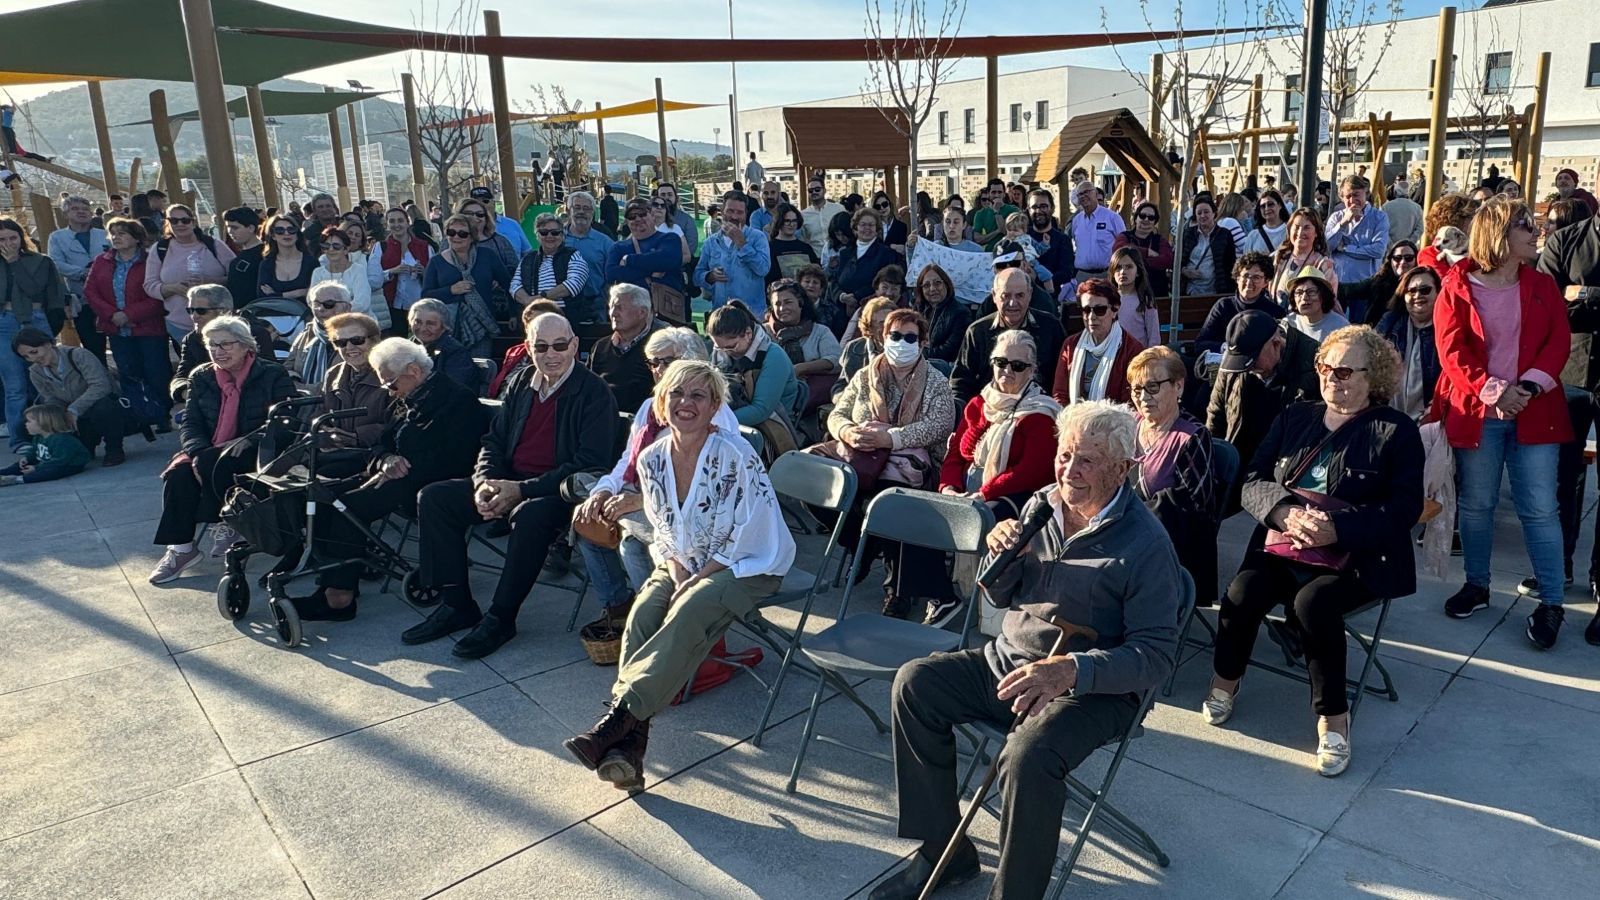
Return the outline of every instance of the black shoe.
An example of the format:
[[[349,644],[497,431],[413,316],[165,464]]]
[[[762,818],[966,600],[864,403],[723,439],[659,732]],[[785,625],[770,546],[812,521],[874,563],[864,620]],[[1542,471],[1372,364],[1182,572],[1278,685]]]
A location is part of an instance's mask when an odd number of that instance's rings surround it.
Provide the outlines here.
[[[101,464],[104,467],[113,467],[123,464],[126,460],[126,453],[121,447],[107,450]]]
[[[601,780],[609,782],[616,788],[627,792],[631,796],[644,791],[644,758],[648,744],[650,720],[637,721],[633,730],[604,755],[596,767],[596,772]]]
[[[914,854],[906,864],[887,877],[874,888],[869,895],[869,900],[915,900],[920,896],[924,886],[933,873],[936,863],[925,856],[926,847]],[[975,847],[970,840],[964,838],[947,867],[935,891],[971,880],[981,872],[981,864]]]
[[[899,619],[909,619],[911,610],[916,598],[886,592],[881,609],[881,614],[888,617]]]
[[[1538,579],[1531,576],[1520,582],[1517,588],[1517,593],[1522,596],[1529,597],[1536,600],[1543,599]],[[1569,565],[1564,587],[1572,587],[1573,580]]]
[[[1468,583],[1445,601],[1444,610],[1447,615],[1453,618],[1464,619],[1469,617],[1479,610],[1489,608],[1489,588]]]
[[[573,549],[569,543],[563,538],[559,538],[549,547],[543,569],[554,577],[561,577],[570,572]]]
[[[1527,619],[1526,635],[1539,649],[1548,650],[1554,646],[1564,617],[1564,608],[1560,605],[1540,603]]]
[[[404,644],[415,645],[429,642],[446,636],[456,631],[476,626],[482,618],[482,614],[474,607],[470,610],[442,602],[426,620],[402,633],[401,639]]]
[[[1461,542],[1459,531],[1453,532],[1450,553],[1451,557],[1458,557],[1463,555],[1463,548]]]
[[[499,614],[492,612],[483,616],[474,629],[457,643],[451,651],[454,656],[465,659],[479,659],[492,653],[516,635],[514,622],[502,619]]]
[[[353,620],[357,615],[357,601],[354,597],[348,605],[338,608],[328,605],[326,588],[320,587],[312,595],[305,597],[293,597],[289,598],[302,621],[333,621],[340,622]]]
[[[923,624],[938,628],[945,628],[963,608],[963,600],[952,594],[944,598],[929,601],[928,607]]]
[[[1597,612],[1585,629],[1584,636],[1587,643],[1596,646],[1600,646],[1600,608],[1597,608]],[[1600,589],[1591,585],[1591,597],[1600,603]]]

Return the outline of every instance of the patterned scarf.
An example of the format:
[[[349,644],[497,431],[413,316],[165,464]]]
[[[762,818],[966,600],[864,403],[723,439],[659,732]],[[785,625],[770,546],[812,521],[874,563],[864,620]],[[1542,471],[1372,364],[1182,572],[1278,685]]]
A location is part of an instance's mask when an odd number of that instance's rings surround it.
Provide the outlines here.
[[[915,422],[920,412],[929,365],[925,357],[920,357],[907,376],[899,377],[886,357],[880,354],[868,364],[872,367],[869,381],[869,412],[871,420],[895,427],[901,427]]]

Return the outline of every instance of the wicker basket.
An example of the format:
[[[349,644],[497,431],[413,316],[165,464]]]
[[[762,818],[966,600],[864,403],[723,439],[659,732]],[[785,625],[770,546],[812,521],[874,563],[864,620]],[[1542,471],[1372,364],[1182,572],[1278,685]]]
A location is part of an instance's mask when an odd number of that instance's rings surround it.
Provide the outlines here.
[[[604,628],[597,623],[592,623],[580,629],[580,639],[587,655],[596,666],[615,666],[619,661],[622,635],[619,630]]]

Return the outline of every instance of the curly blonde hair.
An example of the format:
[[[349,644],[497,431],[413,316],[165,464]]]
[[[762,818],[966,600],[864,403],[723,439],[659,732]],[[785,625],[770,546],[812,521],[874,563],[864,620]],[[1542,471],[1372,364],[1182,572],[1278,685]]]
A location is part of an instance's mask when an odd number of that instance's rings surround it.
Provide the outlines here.
[[[1435,234],[1442,228],[1452,226],[1467,230],[1479,204],[1466,194],[1457,192],[1443,195],[1432,203],[1425,213],[1422,240],[1422,246],[1432,245]]]
[[[1335,346],[1348,345],[1363,348],[1367,354],[1368,360],[1366,373],[1369,386],[1369,400],[1374,405],[1387,405],[1399,387],[1402,370],[1402,361],[1391,343],[1369,325],[1350,325],[1331,332],[1320,346],[1316,355],[1316,362],[1322,365]]]

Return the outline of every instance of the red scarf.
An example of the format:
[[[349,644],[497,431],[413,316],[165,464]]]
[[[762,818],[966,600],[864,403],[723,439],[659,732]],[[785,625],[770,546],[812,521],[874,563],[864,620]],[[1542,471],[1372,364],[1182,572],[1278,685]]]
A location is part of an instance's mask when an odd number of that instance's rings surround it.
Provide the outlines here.
[[[417,264],[425,267],[429,256],[429,248],[428,243],[412,235],[404,248],[397,239],[390,238],[381,243],[381,264],[384,271],[402,264],[405,249],[409,249]],[[395,280],[386,278],[383,285],[383,291],[388,302],[392,305],[395,299],[396,285]]]
[[[237,437],[239,406],[242,386],[251,372],[256,357],[255,353],[248,353],[244,363],[236,374],[219,367],[213,368],[221,393],[221,402],[217,422],[212,439],[212,445],[219,447]]]

